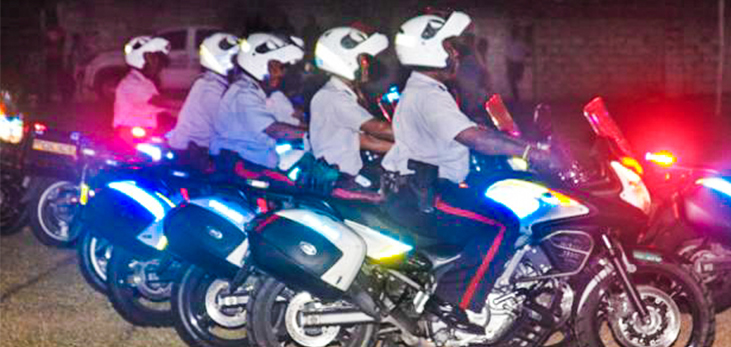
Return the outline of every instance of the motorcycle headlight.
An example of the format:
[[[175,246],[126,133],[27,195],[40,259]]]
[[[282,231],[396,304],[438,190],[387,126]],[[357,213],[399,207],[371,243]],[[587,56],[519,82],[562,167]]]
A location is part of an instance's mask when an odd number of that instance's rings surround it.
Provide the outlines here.
[[[0,141],[13,144],[18,144],[22,140],[23,134],[23,123],[22,119],[15,117],[6,117],[2,116],[4,117],[0,117]]]

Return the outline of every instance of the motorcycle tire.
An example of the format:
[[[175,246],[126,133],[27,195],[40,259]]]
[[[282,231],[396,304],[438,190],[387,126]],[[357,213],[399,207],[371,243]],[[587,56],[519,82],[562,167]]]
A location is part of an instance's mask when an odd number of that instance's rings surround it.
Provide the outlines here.
[[[173,324],[173,314],[170,304],[172,281],[156,282],[149,279],[160,277],[155,268],[161,263],[161,259],[149,259],[135,255],[118,247],[113,252],[107,268],[107,277],[108,297],[117,313],[128,322],[138,326],[159,327],[169,326]],[[176,271],[177,266],[172,265],[165,271]]]
[[[292,291],[287,288],[285,284],[273,278],[262,279],[261,285],[257,287],[250,301],[248,312],[251,329],[252,344],[261,347],[275,347],[287,345],[302,346],[291,337],[284,321],[289,302],[279,299],[289,297]],[[349,327],[339,326],[338,335],[321,346],[334,346],[337,342],[342,347],[368,347],[375,343],[377,329],[375,324],[357,324]],[[316,328],[322,334],[327,334],[323,328]],[[349,329],[346,334],[343,334],[345,329]],[[306,334],[312,332],[306,330]]]
[[[582,298],[587,298],[579,309],[575,319],[576,345],[580,347],[591,347],[604,346],[603,338],[612,339],[611,345],[638,346],[651,346],[654,342],[658,346],[674,346],[684,342],[686,346],[711,347],[715,338],[715,314],[711,295],[696,274],[674,264],[654,263],[639,263],[635,272],[630,275],[647,307],[651,318],[649,322],[641,322],[625,297],[613,294],[623,292],[616,272],[600,274],[601,271],[594,271],[594,278],[587,287],[589,291],[582,294]],[[692,328],[679,326],[688,319],[681,319],[681,314],[690,316]],[[618,299],[619,306],[609,307],[610,301]],[[610,315],[625,311],[627,316],[619,317]]]
[[[175,315],[174,326],[178,334],[189,346],[202,347],[225,347],[250,346],[250,332],[246,312],[248,300],[228,308],[221,308],[220,294],[228,291],[228,280],[221,279],[199,267],[191,265],[184,272],[179,282],[173,285],[172,306]],[[241,290],[248,299],[249,286],[245,285]]]
[[[28,223],[28,218],[27,203],[22,201],[25,191],[22,185],[22,179],[15,175],[3,171],[0,183],[0,235],[5,236],[20,232]]]
[[[78,235],[74,235],[71,231],[70,225],[78,208],[78,186],[70,182],[53,178],[40,178],[37,184],[39,184],[38,195],[32,197],[28,205],[30,220],[30,226],[36,238],[45,245],[53,247],[66,248],[73,245]]]
[[[77,248],[80,272],[89,285],[95,290],[101,293],[107,293],[107,269],[112,252],[113,246],[107,240],[91,235],[93,234],[85,230],[80,238]]]

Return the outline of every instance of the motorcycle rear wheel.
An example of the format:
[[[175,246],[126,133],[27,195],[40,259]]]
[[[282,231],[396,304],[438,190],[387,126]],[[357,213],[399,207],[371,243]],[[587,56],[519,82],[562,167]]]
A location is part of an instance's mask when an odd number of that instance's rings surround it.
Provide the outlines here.
[[[256,289],[250,302],[248,311],[251,327],[253,344],[262,347],[277,347],[287,345],[304,346],[292,338],[288,326],[298,325],[298,322],[286,322],[287,316],[286,312],[291,300],[303,293],[297,293],[287,288],[285,284],[272,278],[265,278]],[[334,346],[338,343],[340,347],[369,347],[375,342],[377,329],[375,324],[358,324],[349,326],[336,326],[337,331],[332,330],[333,327],[304,328],[300,327],[301,331],[295,333],[308,335],[314,342],[324,335],[333,335],[320,345],[311,344],[305,347],[315,347]]]
[[[576,317],[576,344],[581,347],[592,347],[605,346],[608,340],[610,345],[619,345],[635,347],[654,346],[660,347],[679,346],[711,347],[715,337],[715,316],[711,294],[701,283],[697,275],[677,265],[658,263],[640,263],[630,276],[640,292],[640,296],[648,308],[650,320],[642,322],[624,296],[618,277],[614,272],[600,279],[597,284],[582,296],[587,298]]]
[[[157,268],[161,263],[161,259],[150,259],[135,255],[118,247],[113,252],[107,268],[107,275],[108,297],[114,308],[125,320],[135,325],[157,327],[169,326],[173,324],[173,314],[170,305],[172,282],[164,281],[159,283],[152,281],[150,277],[158,277],[162,274],[156,272]],[[178,265],[174,264],[165,271],[176,271]]]
[[[199,267],[192,265],[183,274],[180,281],[173,286],[172,306],[175,317],[174,326],[179,335],[189,346],[208,347],[225,347],[250,346],[250,328],[246,313],[246,303],[230,305],[229,307],[220,307],[225,300],[221,295],[228,293],[228,280],[219,278]],[[236,290],[246,293],[250,290],[246,285],[242,288]]]

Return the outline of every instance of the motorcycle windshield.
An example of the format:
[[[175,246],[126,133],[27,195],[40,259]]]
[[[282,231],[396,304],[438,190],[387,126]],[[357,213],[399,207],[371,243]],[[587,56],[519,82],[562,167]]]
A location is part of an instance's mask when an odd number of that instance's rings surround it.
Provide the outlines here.
[[[607,109],[601,97],[597,97],[584,106],[583,113],[585,117],[590,124],[594,132],[597,136],[605,138],[614,143],[616,149],[620,151],[621,156],[634,158],[633,152],[628,140],[626,139]]]
[[[504,132],[515,137],[520,137],[521,133],[517,125],[502,100],[501,96],[498,94],[494,94],[485,104],[485,108],[493,123],[499,131]]]

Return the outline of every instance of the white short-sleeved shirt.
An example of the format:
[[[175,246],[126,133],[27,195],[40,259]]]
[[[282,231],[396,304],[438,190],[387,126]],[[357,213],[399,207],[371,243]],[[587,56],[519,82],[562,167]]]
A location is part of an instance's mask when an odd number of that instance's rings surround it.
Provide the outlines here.
[[[360,126],[373,118],[369,112],[358,103],[356,94],[343,82],[333,76],[314,96],[311,102],[310,109],[311,116],[310,123],[310,139],[314,155],[318,158],[323,157],[330,165],[338,165],[340,171],[354,176],[358,174],[363,165],[360,154]]]
[[[287,96],[282,91],[273,91],[267,99],[267,108],[274,116],[278,122],[284,123],[296,126],[300,124],[300,120],[292,116],[295,110],[293,105]]]
[[[419,72],[412,72],[404,90],[394,116],[393,126],[395,139],[395,144],[384,157],[382,165],[387,171],[396,171],[403,175],[413,173],[407,166],[407,161],[411,159],[439,166],[439,177],[447,179],[455,183],[463,182],[469,172],[469,149],[454,139],[460,132],[477,125],[460,111],[456,102],[444,84]]]
[[[191,141],[202,147],[209,147],[212,135],[214,131],[213,126],[214,119],[218,111],[219,104],[229,84],[226,77],[210,71],[205,71],[193,84],[179,114],[176,125],[170,135],[169,143],[172,148],[179,149],[186,149],[190,141]]]
[[[210,152],[215,155],[219,154],[222,148],[236,152],[244,159],[269,168],[275,168],[278,162],[278,156],[275,150],[276,144],[275,139],[266,134],[264,130],[277,121],[275,117],[267,107],[267,98],[265,93],[254,79],[246,75],[242,75],[237,81],[233,83],[225,93],[219,105],[218,114],[214,121],[214,135],[211,142]]]
[[[134,127],[136,126],[153,129],[157,127],[157,115],[161,112],[167,111],[167,109],[150,104],[149,101],[153,96],[159,95],[158,89],[152,81],[146,77],[137,69],[132,69],[120,82],[115,91],[114,114],[113,127],[125,126]]]

